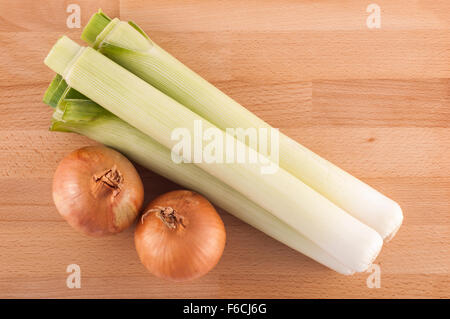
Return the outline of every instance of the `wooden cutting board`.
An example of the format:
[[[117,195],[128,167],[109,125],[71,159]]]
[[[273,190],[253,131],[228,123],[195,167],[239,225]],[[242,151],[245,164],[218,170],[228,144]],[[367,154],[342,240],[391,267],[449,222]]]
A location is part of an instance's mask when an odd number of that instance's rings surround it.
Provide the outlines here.
[[[381,11],[380,26],[370,16],[377,8],[368,1],[170,1],[164,0],[148,1],[128,0],[100,1],[74,0],[68,1],[0,0],[0,297],[33,297],[216,298],[344,298],[450,297],[450,3],[446,1],[375,1]],[[42,64],[44,58],[58,37],[64,34],[78,40],[82,29],[67,27],[68,4],[80,5],[82,28],[99,6],[111,16],[134,20],[159,44],[193,69],[262,118],[311,149],[348,171],[400,203],[405,213],[404,224],[392,242],[386,244],[376,263],[380,268],[380,288],[373,287],[373,273],[364,273],[348,277],[337,274],[268,237],[221,210],[228,237],[225,252],[218,266],[206,276],[193,282],[175,284],[153,277],[140,264],[134,248],[132,228],[117,236],[97,239],[85,237],[71,229],[56,211],[51,198],[52,175],[59,161],[73,149],[96,143],[74,134],[48,132],[52,110],[40,101],[53,73]],[[146,201],[177,186],[147,170],[138,168],[145,182]],[[81,288],[68,289],[66,268],[72,264],[80,265],[81,272]]]

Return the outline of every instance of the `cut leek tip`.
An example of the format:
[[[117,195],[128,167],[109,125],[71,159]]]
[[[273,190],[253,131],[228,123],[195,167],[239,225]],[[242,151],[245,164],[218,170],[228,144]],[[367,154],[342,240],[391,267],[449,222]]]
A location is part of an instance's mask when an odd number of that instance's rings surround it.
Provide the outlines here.
[[[47,104],[53,108],[56,108],[57,104],[67,87],[66,83],[63,79],[61,75],[57,74],[56,74],[46,91],[43,97],[43,101],[46,105]]]
[[[64,125],[66,124],[60,121],[52,121],[50,128],[49,126],[49,131],[56,132],[72,132],[72,130]]]
[[[81,36],[81,39],[86,42],[90,45],[92,46],[95,42],[98,36],[109,23],[112,20],[107,15],[100,10],[99,11],[99,12],[93,15],[84,29]]]
[[[77,55],[81,51],[82,47],[72,40],[66,36],[61,36],[58,40],[49,53],[45,59],[44,62],[48,67],[58,74],[63,75],[67,67]]]
[[[81,96],[81,94],[71,88],[65,91],[67,92],[61,98],[53,114],[52,119],[53,122],[57,121],[65,123],[78,123],[83,122],[85,125],[91,122],[95,121],[99,119],[109,119],[112,115],[110,112],[103,108],[101,106],[85,97],[83,98],[76,98],[72,99],[66,97],[69,95],[74,95],[69,91],[73,91]]]

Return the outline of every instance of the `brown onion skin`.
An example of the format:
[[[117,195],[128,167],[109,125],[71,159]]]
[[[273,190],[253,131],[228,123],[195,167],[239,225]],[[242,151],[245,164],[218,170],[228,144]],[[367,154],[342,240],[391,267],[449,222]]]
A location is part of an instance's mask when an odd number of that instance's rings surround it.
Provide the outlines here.
[[[135,233],[135,245],[140,259],[144,266],[153,274],[158,277],[174,281],[185,281],[201,277],[213,269],[220,259],[224,250],[226,239],[225,227],[219,215],[211,203],[202,196],[194,192],[186,190],[177,190],[162,195],[153,200],[144,211],[140,221],[138,221]],[[172,207],[182,219],[182,225],[178,224],[175,229],[170,228],[162,221],[157,212],[148,212],[153,209],[157,210],[161,207]]]
[[[91,146],[75,150],[64,158],[59,164],[54,175],[53,184],[53,199],[58,211],[74,229],[91,236],[101,236],[114,234],[120,232],[133,224],[142,206],[144,193],[141,178],[131,162],[118,152],[103,146]],[[114,168],[114,172],[119,172],[121,177],[120,182],[112,186],[119,186],[121,190],[112,188],[106,183],[99,179],[104,173]]]

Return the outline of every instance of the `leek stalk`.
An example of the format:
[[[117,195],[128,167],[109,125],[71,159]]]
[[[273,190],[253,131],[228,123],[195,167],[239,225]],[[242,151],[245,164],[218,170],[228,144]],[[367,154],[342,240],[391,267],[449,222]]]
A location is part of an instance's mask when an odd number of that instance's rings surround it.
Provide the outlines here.
[[[57,75],[44,96],[44,102],[56,108],[53,115],[51,131],[74,132],[116,149],[139,164],[184,187],[201,193],[217,205],[243,221],[293,249],[342,274],[349,275],[355,272],[351,269],[345,266],[312,242],[278,219],[233,189],[196,166],[185,163],[176,164],[171,159],[170,150],[125,122],[68,86],[61,76]]]
[[[171,97],[205,119],[223,130],[236,127],[243,128],[271,128],[268,124],[249,111],[191,70],[157,45],[134,23],[121,21],[116,18],[111,20],[105,13],[99,12],[93,16],[83,32],[82,39],[106,56],[124,67],[167,95]],[[402,223],[403,217],[402,210],[398,204],[350,174],[322,158],[284,134],[280,134],[279,146],[280,152],[280,166],[347,212],[379,233],[383,239],[388,240],[392,238]]]
[[[260,165],[251,163],[207,163],[201,162],[196,165],[259,205],[303,235],[346,266],[356,271],[365,271],[377,256],[382,246],[382,239],[376,231],[356,219],[324,197],[281,168],[272,175],[260,174]],[[217,127],[153,87],[135,75],[90,47],[81,47],[67,37],[61,37],[54,46],[45,60],[46,65],[63,77],[67,84],[161,144],[171,150],[176,143],[171,137],[171,132],[178,128],[186,128],[194,137],[194,123],[199,121],[205,129]],[[250,149],[236,140],[236,144],[251,153]]]

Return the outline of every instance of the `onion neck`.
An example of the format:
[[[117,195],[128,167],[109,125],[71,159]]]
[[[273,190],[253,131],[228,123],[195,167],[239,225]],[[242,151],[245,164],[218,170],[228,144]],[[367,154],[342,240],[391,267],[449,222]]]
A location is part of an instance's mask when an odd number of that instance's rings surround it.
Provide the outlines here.
[[[185,226],[183,223],[183,218],[179,215],[177,213],[173,208],[169,207],[166,207],[160,211],[158,215],[159,217],[168,228],[173,229],[177,229],[179,226],[184,228]]]
[[[151,213],[155,212],[157,215],[161,220],[169,229],[174,230],[178,229],[180,227],[184,228],[187,226],[184,222],[184,218],[177,213],[173,208],[169,206],[167,207],[156,206],[156,208],[152,209],[150,209],[142,215],[141,222],[143,223],[144,220],[146,216],[150,213]]]
[[[123,182],[123,176],[117,168],[115,164],[112,168],[108,169],[101,173],[93,175],[93,183],[92,192],[95,198],[98,198],[104,196],[109,196],[111,193],[114,199],[121,191],[121,186]]]

